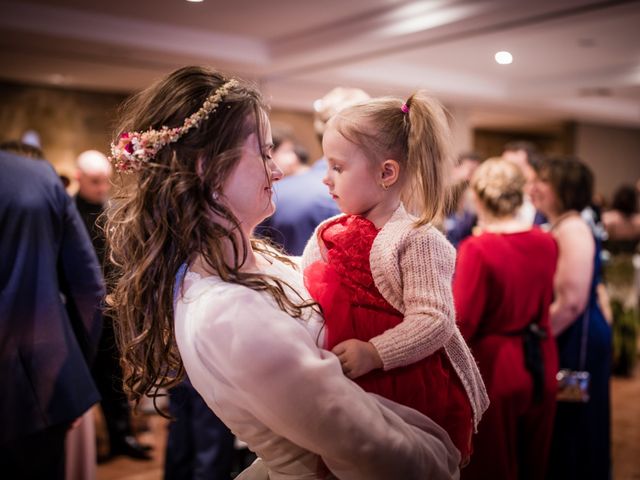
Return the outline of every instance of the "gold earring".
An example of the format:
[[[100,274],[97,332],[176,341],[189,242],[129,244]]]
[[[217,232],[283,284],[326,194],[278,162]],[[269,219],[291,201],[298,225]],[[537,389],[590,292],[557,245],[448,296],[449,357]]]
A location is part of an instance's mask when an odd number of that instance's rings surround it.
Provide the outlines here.
[[[381,183],[381,188],[382,186],[383,190],[387,191],[389,188],[389,186],[387,184],[383,183]]]

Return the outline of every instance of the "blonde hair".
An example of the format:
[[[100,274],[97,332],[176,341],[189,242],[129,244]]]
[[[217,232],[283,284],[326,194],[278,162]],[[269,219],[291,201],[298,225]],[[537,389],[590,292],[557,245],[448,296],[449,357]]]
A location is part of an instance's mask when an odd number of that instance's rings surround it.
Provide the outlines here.
[[[402,200],[408,210],[417,217],[416,226],[428,224],[440,218],[444,210],[447,196],[449,172],[452,166],[450,133],[445,111],[439,102],[419,90],[405,101],[391,97],[385,97],[374,99],[346,108],[334,117],[333,123],[338,132],[351,142],[359,146],[372,161],[396,160],[401,166]]]
[[[344,109],[355,104],[368,100],[370,97],[367,93],[360,89],[356,88],[336,87],[329,92],[323,97],[314,102],[314,128],[321,141],[329,119]]]
[[[514,214],[523,202],[523,188],[526,182],[524,175],[519,167],[513,163],[498,157],[485,160],[475,171],[471,179],[471,187],[482,204],[489,213],[496,217],[504,217]]]

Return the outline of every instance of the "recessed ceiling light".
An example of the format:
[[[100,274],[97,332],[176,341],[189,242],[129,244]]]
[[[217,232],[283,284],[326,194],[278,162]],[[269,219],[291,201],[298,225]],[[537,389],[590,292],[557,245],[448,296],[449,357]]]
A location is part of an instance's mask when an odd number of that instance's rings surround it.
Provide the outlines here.
[[[186,0],[187,2],[194,3],[200,3],[204,1],[205,0]]]
[[[499,64],[503,65],[510,64],[513,62],[513,57],[511,53],[507,51],[500,51],[495,54],[495,61]]]

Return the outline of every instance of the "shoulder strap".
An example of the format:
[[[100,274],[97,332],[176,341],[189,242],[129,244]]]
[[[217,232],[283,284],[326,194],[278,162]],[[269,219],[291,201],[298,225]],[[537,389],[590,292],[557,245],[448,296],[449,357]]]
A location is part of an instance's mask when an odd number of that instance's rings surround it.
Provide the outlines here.
[[[580,348],[579,369],[584,370],[586,366],[587,344],[589,324],[590,312],[591,299],[590,299],[583,314],[581,344]]]
[[[173,291],[173,298],[174,308],[177,301],[180,290],[182,283],[187,271],[188,267],[187,263],[183,263],[179,268],[176,274],[176,276]]]

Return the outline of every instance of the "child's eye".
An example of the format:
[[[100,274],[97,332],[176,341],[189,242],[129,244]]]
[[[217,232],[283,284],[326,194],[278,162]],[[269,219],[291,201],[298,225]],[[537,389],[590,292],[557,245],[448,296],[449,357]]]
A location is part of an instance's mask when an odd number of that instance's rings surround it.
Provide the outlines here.
[[[332,168],[332,170],[338,173],[341,173],[342,169],[340,166],[336,165],[335,164]]]

